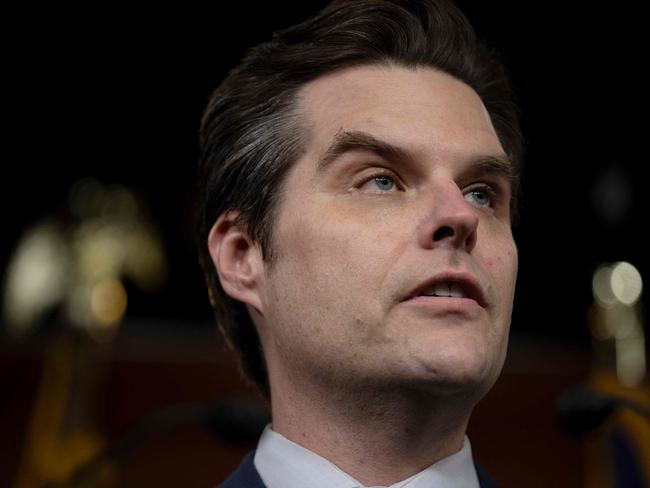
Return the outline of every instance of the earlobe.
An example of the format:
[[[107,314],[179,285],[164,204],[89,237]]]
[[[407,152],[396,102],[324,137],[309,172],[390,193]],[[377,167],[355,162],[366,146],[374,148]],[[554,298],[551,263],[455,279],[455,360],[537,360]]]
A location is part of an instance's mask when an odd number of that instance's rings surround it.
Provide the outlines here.
[[[226,212],[219,217],[213,226],[208,236],[208,249],[217,272],[224,291],[230,296],[261,311],[260,288],[263,266],[260,249],[252,240],[248,234],[237,221],[238,214],[234,212]]]

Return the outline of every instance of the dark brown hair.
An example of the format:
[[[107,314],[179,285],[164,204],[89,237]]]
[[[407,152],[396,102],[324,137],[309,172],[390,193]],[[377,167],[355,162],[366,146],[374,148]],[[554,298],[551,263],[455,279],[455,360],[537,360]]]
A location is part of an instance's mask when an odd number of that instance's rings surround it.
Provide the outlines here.
[[[300,24],[275,33],[271,41],[251,49],[238,66],[232,70],[210,98],[201,123],[198,183],[198,243],[200,257],[216,318],[222,332],[237,355],[243,374],[254,382],[267,399],[270,395],[264,357],[256,330],[244,305],[224,293],[207,248],[207,237],[217,218],[226,211],[237,210],[240,216],[239,222],[261,248],[264,260],[273,261],[272,232],[276,205],[285,177],[301,148],[303,131],[296,110],[296,93],[305,84],[327,73],[353,66],[379,64],[392,64],[408,68],[433,67],[459,79],[475,90],[484,103],[503,148],[513,161],[516,173],[521,165],[522,147],[518,110],[508,74],[496,54],[477,38],[469,22],[458,8],[447,0],[335,0],[318,15]],[[512,214],[516,216],[519,186],[517,179],[513,184]]]

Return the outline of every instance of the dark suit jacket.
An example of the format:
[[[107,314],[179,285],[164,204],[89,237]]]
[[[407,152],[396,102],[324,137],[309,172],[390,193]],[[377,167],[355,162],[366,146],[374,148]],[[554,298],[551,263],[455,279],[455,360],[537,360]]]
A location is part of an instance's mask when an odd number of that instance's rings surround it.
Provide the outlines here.
[[[254,452],[247,455],[237,469],[232,473],[230,477],[221,484],[218,488],[266,488],[257,471],[253,462]],[[496,483],[477,465],[475,465],[480,485],[481,488],[497,488]]]

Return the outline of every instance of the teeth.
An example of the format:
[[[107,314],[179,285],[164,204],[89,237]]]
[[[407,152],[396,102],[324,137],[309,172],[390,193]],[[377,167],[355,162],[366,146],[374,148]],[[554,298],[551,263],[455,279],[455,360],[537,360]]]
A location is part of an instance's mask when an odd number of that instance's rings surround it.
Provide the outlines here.
[[[460,285],[456,283],[452,283],[449,287],[450,289],[450,293],[452,297],[464,298],[466,295]]]
[[[449,283],[437,283],[424,291],[422,295],[433,296],[440,296],[447,297],[451,296]]]
[[[467,296],[459,284],[455,283],[437,283],[422,292],[422,295],[429,296],[450,297],[463,298]]]

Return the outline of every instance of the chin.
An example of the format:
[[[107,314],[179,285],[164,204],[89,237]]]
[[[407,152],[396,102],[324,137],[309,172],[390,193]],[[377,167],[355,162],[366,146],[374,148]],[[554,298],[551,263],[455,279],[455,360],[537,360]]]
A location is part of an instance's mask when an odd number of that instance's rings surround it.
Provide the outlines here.
[[[417,379],[429,389],[439,393],[452,394],[464,394],[480,398],[490,389],[496,380],[501,369],[501,365],[496,365],[494,359],[478,352],[470,353],[466,350],[460,351],[449,351],[435,358],[428,357],[423,359],[418,366]]]

